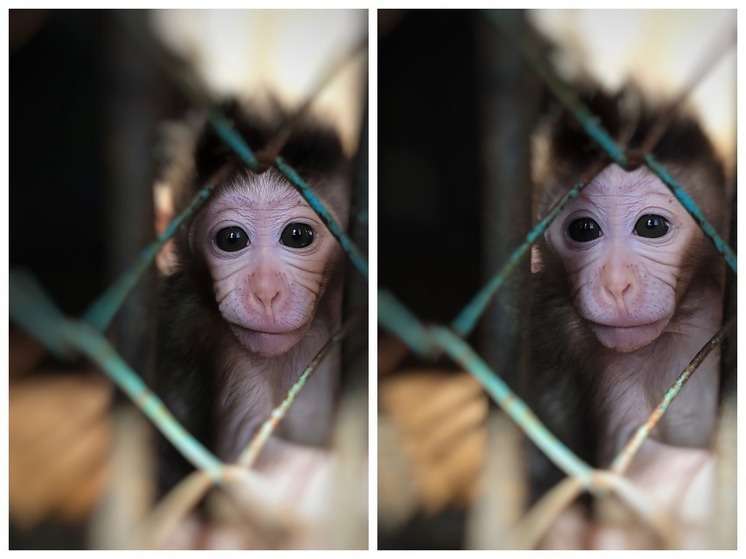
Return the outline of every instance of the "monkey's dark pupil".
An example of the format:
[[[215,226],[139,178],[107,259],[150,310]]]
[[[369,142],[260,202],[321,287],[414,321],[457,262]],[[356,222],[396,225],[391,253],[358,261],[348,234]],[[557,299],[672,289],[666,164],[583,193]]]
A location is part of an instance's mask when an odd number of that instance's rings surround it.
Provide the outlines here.
[[[670,225],[664,217],[656,215],[645,215],[639,219],[635,226],[635,231],[640,237],[657,238],[664,236],[669,231]]]
[[[238,251],[246,247],[249,243],[249,238],[245,231],[238,227],[234,226],[219,230],[216,236],[216,243],[219,249],[228,252],[233,252]]]
[[[577,242],[589,242],[596,239],[601,236],[602,233],[599,225],[592,218],[580,218],[571,222],[568,228],[568,233],[573,240]]]
[[[315,235],[314,231],[309,225],[301,223],[292,223],[286,226],[281,235],[281,243],[286,246],[293,248],[303,248],[308,246],[313,242]]]

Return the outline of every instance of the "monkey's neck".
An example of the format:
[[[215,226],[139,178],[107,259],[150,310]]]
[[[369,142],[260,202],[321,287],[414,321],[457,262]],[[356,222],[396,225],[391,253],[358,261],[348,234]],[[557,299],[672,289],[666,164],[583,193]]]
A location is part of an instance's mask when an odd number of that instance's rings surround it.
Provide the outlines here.
[[[318,314],[305,337],[287,353],[278,357],[264,358],[250,355],[242,351],[232,352],[234,357],[220,385],[217,405],[224,411],[218,419],[216,452],[221,459],[231,461],[235,459],[250,441],[256,431],[270,416],[273,409],[280,404],[311,360],[333,334],[333,321]],[[277,431],[277,435],[286,440],[301,444],[317,446],[327,444],[332,425],[340,365],[340,350],[335,346],[319,365],[296,398]]]
[[[711,286],[691,291],[681,303],[680,310],[660,337],[647,346],[631,353],[608,352],[603,360],[604,366],[595,379],[594,385],[605,388],[595,391],[592,416],[602,421],[599,454],[601,465],[608,465],[617,453],[625,445],[636,429],[645,422],[668,390],[696,353],[719,330],[722,319],[722,295],[718,288]],[[720,368],[720,357],[717,348],[709,355],[683,388],[651,435],[651,439],[671,446],[704,448],[709,446],[716,426]]]

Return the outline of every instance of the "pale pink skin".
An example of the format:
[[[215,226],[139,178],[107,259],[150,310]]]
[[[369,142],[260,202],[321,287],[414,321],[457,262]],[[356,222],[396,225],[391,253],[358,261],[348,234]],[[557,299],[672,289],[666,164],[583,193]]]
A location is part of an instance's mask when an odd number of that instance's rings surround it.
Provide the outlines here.
[[[252,433],[280,402],[314,356],[341,325],[342,284],[341,279],[341,248],[321,220],[294,188],[277,171],[268,171],[217,192],[206,208],[199,213],[190,231],[189,240],[192,250],[203,256],[212,277],[216,303],[238,342],[226,347],[221,382],[218,453],[222,459],[233,460],[249,441]],[[339,352],[335,349],[320,365],[291,408],[281,427],[281,433],[294,442],[317,445],[327,442],[333,415],[333,404],[339,369]],[[307,223],[315,233],[314,241],[306,248],[293,248],[280,243],[281,231],[290,223]],[[225,252],[216,245],[215,236],[220,229],[237,225],[249,236],[249,244],[237,252]],[[332,214],[344,227],[346,215],[334,211],[336,203],[326,205]]]

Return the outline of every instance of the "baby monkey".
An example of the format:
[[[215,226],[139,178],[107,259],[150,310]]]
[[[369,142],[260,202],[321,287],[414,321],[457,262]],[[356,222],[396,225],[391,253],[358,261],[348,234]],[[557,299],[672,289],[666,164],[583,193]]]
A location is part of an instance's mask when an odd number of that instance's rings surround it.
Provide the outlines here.
[[[347,226],[350,192],[348,163],[335,130],[309,117],[301,117],[291,129],[282,128],[288,116],[277,107],[253,112],[235,101],[224,106],[224,113],[261,161],[260,171],[250,170],[206,122],[192,122],[179,128],[163,179],[172,189],[178,214],[200,188],[218,176],[216,188],[206,203],[177,233],[173,247],[173,272],[164,279],[159,314],[159,345],[156,390],[184,427],[225,462],[233,462],[319,350],[341,326],[344,258],[340,245],[304,199],[271,162],[277,153],[304,178],[342,229]],[[283,440],[304,445],[323,446],[329,442],[341,358],[337,348],[324,359],[290,409],[276,435]],[[193,468],[165,441],[161,441],[160,491],[171,488]],[[282,144],[277,144],[277,132],[284,129]]]
[[[564,109],[545,118],[535,135],[533,149],[534,219],[542,219],[561,196],[600,163],[600,172],[560,213],[533,248],[531,407],[560,439],[593,466],[607,467],[650,413],[699,349],[719,330],[722,322],[725,263],[703,231],[661,180],[642,164],[625,169],[607,159]],[[729,228],[723,168],[711,144],[695,119],[684,114],[669,123],[652,152],[688,192],[721,236]],[[632,465],[631,476],[673,449],[710,447],[716,426],[720,374],[718,351],[713,351],[676,399],[644,445]],[[626,146],[630,155],[642,147],[662,110],[646,100],[636,88],[630,86],[613,95],[597,91],[584,94],[582,99],[620,146]],[[552,487],[562,476],[549,474],[545,463],[534,470],[537,496]]]

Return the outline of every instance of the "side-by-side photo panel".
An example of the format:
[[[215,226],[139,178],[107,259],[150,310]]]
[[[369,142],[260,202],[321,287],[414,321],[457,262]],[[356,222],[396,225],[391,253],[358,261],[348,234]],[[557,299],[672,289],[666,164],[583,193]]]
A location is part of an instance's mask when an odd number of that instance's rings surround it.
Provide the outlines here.
[[[9,548],[14,549],[369,549],[368,427],[368,10],[10,10],[10,201]]]
[[[736,235],[736,12],[732,10],[468,10],[378,10],[378,549],[734,549],[736,545]]]

